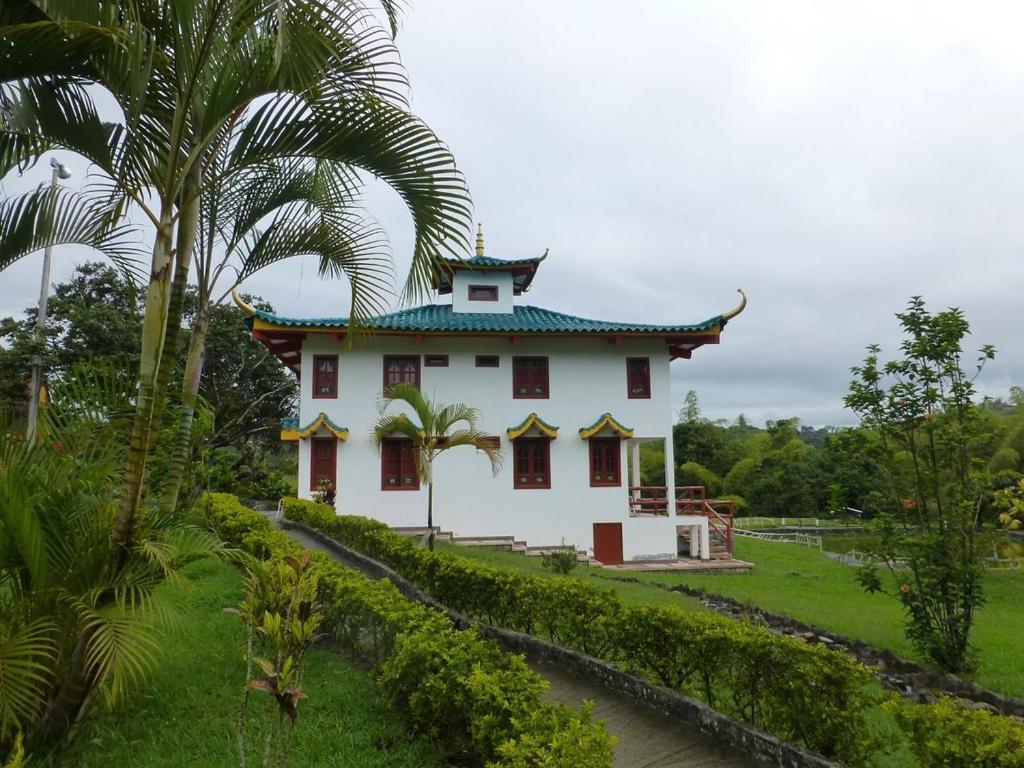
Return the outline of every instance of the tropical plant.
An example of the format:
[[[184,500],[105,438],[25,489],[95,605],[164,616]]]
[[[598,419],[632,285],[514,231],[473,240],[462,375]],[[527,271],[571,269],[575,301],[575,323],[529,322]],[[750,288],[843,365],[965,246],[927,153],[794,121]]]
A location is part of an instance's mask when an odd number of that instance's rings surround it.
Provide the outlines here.
[[[74,199],[79,207],[36,237],[38,245],[75,226],[106,234],[131,207],[155,229],[149,268],[135,408],[114,535],[121,548],[130,549],[140,508],[147,456],[153,445],[154,419],[170,373],[164,351],[177,347],[179,306],[199,232],[203,196],[217,183],[234,184],[241,195],[252,173],[271,164],[302,157],[332,166],[347,179],[350,165],[368,171],[394,188],[406,203],[415,221],[416,245],[406,292],[411,296],[425,290],[443,248],[468,246],[468,195],[446,147],[404,107],[402,74],[389,38],[361,3],[294,2],[256,3],[246,0],[108,0],[85,4],[72,0],[11,0],[4,5],[0,25],[0,174],[35,161],[46,149],[63,148],[84,156],[97,174],[91,197],[49,190],[31,192],[10,203],[4,226],[17,233],[31,230],[42,221],[37,214],[50,199]],[[27,253],[23,240],[0,238],[0,269]],[[98,89],[119,106],[117,121],[101,120],[94,96]],[[395,4],[386,1],[385,8],[394,23]]]
[[[248,173],[241,186],[226,173],[215,174],[224,181],[215,183],[203,199],[195,258],[198,301],[193,320],[181,391],[176,437],[169,449],[172,459],[160,503],[165,511],[174,511],[189,462],[190,434],[204,366],[209,328],[214,308],[246,278],[274,263],[308,254],[318,255],[320,276],[347,276],[352,289],[350,318],[355,326],[361,318],[384,309],[384,300],[389,291],[391,270],[382,231],[362,216],[353,197],[353,187],[357,186],[354,174],[346,175],[328,164],[291,161],[267,164]],[[225,165],[230,161],[225,153],[218,153],[212,162]],[[274,393],[255,393],[257,401]]]
[[[461,403],[442,406],[425,397],[415,385],[397,383],[384,392],[380,405],[380,416],[373,429],[372,438],[376,449],[381,450],[385,440],[397,436],[411,442],[415,459],[418,476],[428,487],[427,513],[428,545],[432,552],[434,541],[433,510],[434,461],[445,451],[462,446],[469,446],[483,452],[490,462],[492,473],[496,475],[502,465],[502,456],[498,445],[493,436],[482,431],[478,426],[480,415],[477,410]],[[416,420],[405,413],[390,415],[385,412],[392,404],[403,404],[409,406]]]
[[[264,735],[259,750],[262,765],[287,766],[289,759],[290,747],[298,714],[298,703],[308,697],[301,688],[305,654],[319,636],[318,631],[323,617],[317,597],[318,577],[315,563],[311,562],[309,550],[296,557],[287,554],[280,559],[262,561],[254,560],[247,566],[245,599],[237,612],[247,627],[247,680],[237,727],[240,765],[244,768],[252,748],[246,738],[246,726],[249,713],[250,691],[262,692],[270,700],[263,723]],[[257,666],[263,674],[254,674]],[[283,723],[287,716],[288,726]]]
[[[964,371],[962,343],[970,326],[958,308],[929,314],[921,297],[912,297],[905,312],[896,314],[905,335],[900,358],[880,365],[878,346],[870,346],[862,366],[855,366],[846,405],[860,417],[863,424],[878,433],[886,461],[880,462],[888,487],[890,505],[876,520],[881,543],[878,551],[898,587],[885,588],[876,566],[868,565],[859,574],[862,585],[870,592],[883,592],[901,601],[907,613],[906,634],[922,653],[948,672],[959,672],[969,666],[970,635],[976,608],[983,603],[981,557],[977,541],[979,514],[985,490],[984,463],[971,453],[982,428],[978,408],[974,402],[973,380],[995,353],[991,346],[982,346],[973,375]]]
[[[110,366],[77,366],[51,392],[51,403],[42,413],[41,439],[31,446],[11,434],[0,435],[0,670],[0,753],[21,732],[37,743],[59,735],[76,719],[84,702],[101,689],[112,702],[118,700],[145,672],[157,647],[156,626],[172,616],[171,606],[162,603],[155,588],[192,560],[223,552],[221,542],[204,528],[185,519],[148,511],[139,517],[137,533],[127,551],[112,541],[111,530],[117,511],[117,488],[123,471],[125,434],[132,420],[132,380]],[[123,552],[123,564],[117,568],[116,552]]]

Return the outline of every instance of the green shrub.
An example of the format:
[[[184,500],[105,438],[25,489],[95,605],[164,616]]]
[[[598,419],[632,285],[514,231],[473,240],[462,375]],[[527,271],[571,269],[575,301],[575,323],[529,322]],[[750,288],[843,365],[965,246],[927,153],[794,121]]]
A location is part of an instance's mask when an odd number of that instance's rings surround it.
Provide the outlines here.
[[[334,514],[334,510],[308,501],[285,499],[285,513],[289,518],[304,523],[377,560],[383,561],[447,606],[485,622],[544,637],[553,642],[617,664],[651,680],[700,698],[721,711],[789,740],[854,765],[861,764],[873,745],[864,713],[876,704],[874,676],[861,664],[844,655],[712,614],[700,614],[659,606],[625,607],[616,592],[575,579],[526,575],[418,547],[412,539],[395,534],[385,524],[367,518]]]
[[[1012,718],[995,715],[987,711],[973,711],[955,699],[945,697],[934,704],[916,705],[894,698],[884,705],[909,736],[913,750],[922,768],[1024,768],[1024,725]]]
[[[527,668],[521,657],[503,653],[494,643],[481,639],[473,632],[457,630],[445,616],[404,598],[388,580],[372,580],[340,565],[319,550],[311,555],[318,567],[324,626],[339,645],[377,669],[382,691],[417,731],[433,736],[460,761],[481,764],[498,759],[502,765],[574,768],[579,765],[611,768],[613,742],[602,725],[591,722],[589,715],[560,705],[542,704],[539,698],[547,683]],[[448,582],[445,572],[449,559],[417,550],[412,543],[393,535],[384,525],[361,518],[339,517],[327,506],[285,499],[290,518],[301,514],[306,522],[343,540],[342,530],[363,544],[353,546],[386,561],[385,553],[410,567],[418,560],[439,584]],[[235,496],[209,492],[200,501],[201,509],[221,537],[258,558],[300,554],[303,548],[287,535],[274,529],[264,516],[241,505]],[[512,762],[505,763],[502,750],[510,752]],[[585,763],[576,762],[579,754],[588,756]]]
[[[606,731],[594,728],[592,722],[593,702],[585,702],[580,713],[565,707],[545,705],[531,711],[525,722],[520,723],[520,734],[516,739],[511,739],[498,747],[499,762],[489,763],[487,768],[529,768],[560,765],[587,766],[601,765],[605,755],[612,751],[615,741]]]
[[[563,538],[561,546],[556,548],[549,552],[543,552],[541,555],[542,566],[547,569],[555,573],[564,575],[569,573],[578,566],[577,553],[575,545],[566,545]]]

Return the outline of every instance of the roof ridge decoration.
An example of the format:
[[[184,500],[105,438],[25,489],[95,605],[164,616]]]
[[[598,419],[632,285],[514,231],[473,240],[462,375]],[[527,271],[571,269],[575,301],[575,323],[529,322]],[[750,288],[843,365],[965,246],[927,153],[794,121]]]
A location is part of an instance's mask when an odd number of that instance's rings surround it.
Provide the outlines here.
[[[556,439],[558,435],[559,427],[551,425],[542,420],[536,412],[532,412],[518,426],[507,429],[506,433],[509,440],[515,440],[522,436],[532,428],[536,427],[542,434],[551,439]]]
[[[282,419],[281,440],[289,442],[307,438],[314,434],[323,426],[340,441],[346,441],[349,434],[349,429],[335,425],[324,412],[320,412],[318,416],[305,427],[299,427],[297,417]]]
[[[485,252],[484,245],[484,238],[482,226],[482,223],[478,222],[478,228],[476,236],[475,252],[477,256],[483,257]]]
[[[741,296],[741,301],[739,305],[733,309],[726,312],[721,315],[723,325],[731,319],[737,316],[742,312],[743,312],[747,305],[747,296],[745,292],[741,287],[737,289]]]
[[[624,426],[613,417],[611,413],[605,412],[595,423],[588,427],[582,428],[579,431],[581,438],[587,440],[594,437],[607,427],[624,439],[628,439],[634,437],[634,430]]]
[[[232,288],[231,293],[232,298],[237,306],[247,315],[251,316],[257,313],[256,308],[243,300],[239,294],[236,286]]]

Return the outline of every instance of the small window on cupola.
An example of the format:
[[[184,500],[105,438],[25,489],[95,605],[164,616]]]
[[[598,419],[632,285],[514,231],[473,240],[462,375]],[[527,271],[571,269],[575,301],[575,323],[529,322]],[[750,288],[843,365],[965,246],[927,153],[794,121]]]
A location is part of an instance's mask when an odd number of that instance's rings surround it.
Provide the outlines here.
[[[471,301],[498,301],[498,286],[494,285],[488,285],[470,284],[468,287],[468,299]]]

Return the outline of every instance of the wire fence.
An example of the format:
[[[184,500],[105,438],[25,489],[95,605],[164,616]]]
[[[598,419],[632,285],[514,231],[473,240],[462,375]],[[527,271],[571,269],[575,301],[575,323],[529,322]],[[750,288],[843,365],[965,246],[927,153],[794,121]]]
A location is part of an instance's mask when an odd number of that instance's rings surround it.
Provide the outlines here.
[[[798,533],[775,533],[743,529],[738,528],[733,530],[735,536],[779,543],[792,543],[799,544],[822,550],[822,537],[817,535]]]

